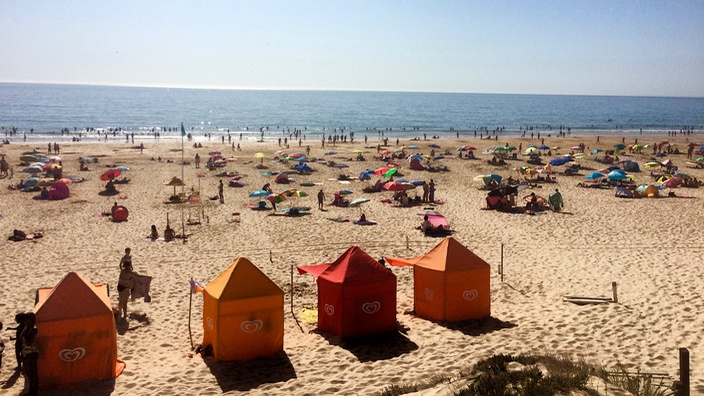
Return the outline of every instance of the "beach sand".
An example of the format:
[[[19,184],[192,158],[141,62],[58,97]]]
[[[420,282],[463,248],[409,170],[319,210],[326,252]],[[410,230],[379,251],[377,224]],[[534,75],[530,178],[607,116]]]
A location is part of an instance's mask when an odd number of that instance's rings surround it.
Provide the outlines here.
[[[421,235],[418,208],[398,208],[380,201],[392,193],[363,194],[362,188],[371,182],[341,183],[335,179],[341,172],[356,177],[363,169],[384,166],[373,158],[378,140],[321,146],[319,141],[292,146],[288,152],[301,151],[310,143],[311,156],[350,165],[342,169],[309,163],[316,171],[310,176],[291,175],[298,182],[280,186],[253,167],[260,162],[253,154],[264,151],[269,157],[262,162],[274,173],[291,166],[271,160],[278,146],[275,142],[241,142],[242,152],[218,141],[199,140],[204,148],[196,149],[186,141],[184,181],[205,197],[217,195],[218,172],[236,171],[243,175],[244,188],[224,187],[225,204],[204,199],[202,224],[185,226],[188,242],[149,242],[146,237],[153,223],[162,234],[168,218],[178,233],[182,228],[182,207],[164,203],[174,190],[162,183],[181,173],[181,142],[146,142],[144,153],[126,143],[63,143],[61,154],[65,174],[88,179],[70,185],[71,197],[62,201],[37,201],[32,193],[7,190],[6,186],[26,176],[18,165],[20,153],[34,149],[34,145],[14,143],[0,147],[14,169],[14,179],[0,179],[0,229],[4,235],[0,298],[0,320],[12,327],[15,313],[32,309],[37,287],[54,286],[68,271],[76,271],[92,282],[116,284],[124,248],[131,247],[135,271],[153,277],[151,303],[129,302],[129,321],[118,321],[118,356],[127,366],[122,376],[90,387],[48,394],[103,394],[164,395],[181,394],[320,395],[324,394],[367,395],[378,393],[389,385],[419,382],[436,375],[453,377],[482,358],[499,353],[564,353],[614,369],[619,362],[632,371],[661,372],[678,377],[678,347],[690,349],[693,393],[704,392],[704,345],[700,342],[704,320],[704,232],[704,189],[675,188],[676,194],[694,198],[618,199],[613,190],[577,188],[589,170],[582,170],[578,176],[557,176],[557,183],[523,191],[520,196],[533,192],[546,197],[557,187],[565,200],[565,212],[530,215],[484,211],[486,193],[472,177],[487,173],[520,176],[510,168],[526,165],[523,155],[500,168],[485,163],[492,156],[478,154],[479,160],[459,160],[454,147],[470,144],[476,147],[541,144],[537,139],[483,140],[471,138],[400,142],[404,145],[416,144],[427,154],[431,142],[451,150],[452,156],[437,162],[450,172],[411,171],[405,159],[400,161],[400,172],[409,179],[436,180],[437,209],[452,223],[455,238],[491,264],[492,317],[479,323],[446,324],[414,317],[412,268],[396,268],[399,334],[368,343],[348,342],[315,330],[315,325],[301,321],[302,309],[317,307],[317,289],[314,277],[294,273],[290,284],[292,266],[331,262],[354,243],[374,257],[409,257],[425,253],[442,240]],[[246,362],[218,363],[197,356],[189,357],[189,278],[208,283],[238,256],[246,256],[285,291],[285,329],[284,354]],[[271,211],[252,211],[243,206],[257,201],[248,194],[270,181],[275,192],[295,187],[309,194],[293,203],[312,207],[311,214],[299,217],[271,216]],[[10,330],[1,332],[8,347],[0,377],[0,393],[20,394],[25,380],[15,374]],[[108,164],[129,166],[130,183],[116,186],[125,199],[97,195],[105,183],[98,178]],[[321,187],[329,204],[336,189],[351,189],[351,198],[366,197],[371,200],[359,208],[317,207],[316,194]],[[578,143],[608,149],[622,139],[572,136],[544,140],[549,147],[559,145],[561,155]],[[617,282],[619,303],[581,306],[561,301],[564,295],[612,297],[611,282]],[[217,150],[236,160],[213,172],[193,167],[196,152],[206,161],[209,152]],[[202,341],[202,294],[193,294],[191,324],[194,343]],[[116,202],[129,208],[129,221],[115,224],[99,214]],[[5,239],[15,229],[45,232],[44,238],[14,243]],[[362,213],[379,224],[365,227],[328,220],[337,217],[357,217]],[[681,171],[704,180],[704,170],[685,168],[685,154],[670,156]],[[653,182],[643,165],[649,155],[632,155],[644,172],[634,174],[637,183]],[[78,157],[99,157],[88,172],[79,172]],[[595,169],[605,168],[589,155],[578,162]],[[367,151],[365,162],[349,160],[356,149]],[[183,217],[194,216],[198,208],[185,205]],[[667,137],[638,137],[641,143],[657,142]],[[504,283],[498,277],[503,245]],[[445,394],[443,388],[418,394]],[[672,140],[685,149],[684,136]],[[303,181],[316,182],[314,187],[300,187]],[[117,292],[111,291],[112,302],[117,307]],[[232,221],[234,213],[239,213],[240,222]]]

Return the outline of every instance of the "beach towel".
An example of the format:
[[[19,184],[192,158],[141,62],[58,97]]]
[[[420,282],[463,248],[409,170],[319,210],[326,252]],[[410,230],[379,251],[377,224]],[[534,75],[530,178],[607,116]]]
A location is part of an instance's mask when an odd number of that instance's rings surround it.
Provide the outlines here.
[[[141,275],[136,275],[134,278],[134,287],[131,292],[131,300],[133,301],[140,298],[144,298],[144,302],[148,303],[151,301],[150,292],[150,284],[153,277]]]

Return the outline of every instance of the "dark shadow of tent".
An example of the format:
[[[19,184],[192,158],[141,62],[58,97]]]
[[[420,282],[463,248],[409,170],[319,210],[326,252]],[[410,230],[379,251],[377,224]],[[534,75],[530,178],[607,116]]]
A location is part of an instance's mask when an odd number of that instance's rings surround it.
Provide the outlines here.
[[[289,358],[286,353],[282,351],[272,356],[244,361],[225,361],[217,362],[212,359],[205,359],[206,364],[215,378],[223,393],[234,391],[245,392],[256,388],[263,384],[280,383],[296,378],[295,370]]]
[[[449,329],[459,331],[468,336],[477,336],[492,333],[504,329],[512,328],[517,326],[517,324],[510,322],[506,322],[492,316],[480,319],[455,322],[435,322],[438,324]]]
[[[382,334],[365,337],[355,337],[342,339],[338,336],[317,329],[312,332],[319,334],[331,344],[345,349],[354,355],[361,362],[368,362],[392,359],[419,349],[420,347],[399,330]]]
[[[116,325],[117,333],[121,335],[125,335],[129,331],[134,331],[140,328],[150,326],[150,320],[148,316],[144,313],[140,313],[132,312],[129,316],[130,321],[136,321],[140,323],[137,325],[131,325],[130,322],[121,319],[120,315],[115,315],[116,321]]]
[[[41,394],[51,396],[108,396],[114,394],[116,379],[108,379],[108,380],[85,382],[80,388],[78,387],[71,389],[54,389],[42,390]]]

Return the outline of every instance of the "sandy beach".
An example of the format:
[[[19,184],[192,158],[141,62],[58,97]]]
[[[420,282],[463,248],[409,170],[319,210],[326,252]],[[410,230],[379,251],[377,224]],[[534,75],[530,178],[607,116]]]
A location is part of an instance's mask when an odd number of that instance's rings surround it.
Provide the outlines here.
[[[33,309],[37,287],[53,286],[72,270],[94,283],[110,283],[112,304],[117,307],[118,264],[125,248],[131,247],[135,271],[153,277],[151,303],[129,302],[129,320],[117,322],[119,357],[127,367],[114,381],[105,381],[88,388],[47,392],[58,395],[171,395],[175,394],[322,395],[373,395],[392,384],[418,382],[435,375],[455,376],[482,358],[499,353],[551,352],[568,354],[614,369],[619,362],[629,369],[678,375],[678,347],[691,351],[692,393],[704,393],[704,346],[700,340],[704,321],[704,232],[704,188],[674,188],[675,197],[632,199],[616,198],[613,189],[580,188],[587,173],[608,167],[593,160],[592,148],[611,149],[622,137],[548,137],[544,142],[563,155],[580,142],[588,147],[578,176],[556,175],[556,182],[521,191],[520,197],[533,191],[545,198],[558,187],[565,201],[564,212],[527,215],[484,210],[486,193],[474,176],[491,173],[523,179],[513,168],[527,165],[523,155],[501,167],[487,164],[492,155],[479,153],[482,148],[508,144],[525,149],[531,144],[542,144],[538,139],[481,140],[477,138],[389,141],[389,151],[416,144],[427,155],[433,142],[452,154],[434,163],[449,172],[410,171],[407,160],[399,160],[399,173],[409,180],[435,180],[437,198],[445,203],[433,206],[450,221],[454,237],[491,265],[491,318],[478,324],[437,323],[413,316],[413,276],[411,267],[396,267],[399,335],[368,343],[350,343],[317,331],[314,323],[305,323],[301,311],[317,307],[317,289],[314,277],[292,273],[292,266],[331,262],[354,243],[374,257],[410,257],[425,253],[442,239],[424,236],[416,227],[420,225],[419,207],[401,208],[383,202],[392,192],[365,193],[361,190],[375,181],[337,181],[340,173],[356,177],[362,171],[387,165],[375,159],[377,139],[321,147],[319,140],[291,146],[288,153],[310,149],[312,175],[291,175],[295,182],[282,186],[261,172],[279,173],[292,165],[274,160],[277,142],[240,142],[241,152],[217,140],[201,140],[202,149],[186,141],[183,156],[188,164],[181,169],[181,141],[146,141],[144,152],[125,142],[60,144],[64,175],[86,178],[85,182],[69,184],[70,198],[57,201],[33,200],[39,193],[9,190],[7,186],[28,176],[19,164],[21,153],[35,149],[46,154],[46,144],[11,143],[0,147],[14,171],[14,178],[0,178],[0,228],[4,237],[0,298],[0,321],[11,327],[16,313]],[[245,362],[218,363],[189,354],[189,278],[209,283],[238,256],[245,256],[285,291],[285,351],[277,356]],[[293,187],[309,195],[292,199],[294,205],[312,207],[310,214],[298,217],[272,215],[272,211],[253,211],[244,206],[258,201],[248,195],[268,182],[276,193]],[[12,370],[15,364],[9,330],[0,333],[7,346],[0,376],[0,393],[20,395],[25,380]],[[174,189],[162,183],[183,172],[187,190],[201,191],[202,205],[165,204]],[[130,183],[116,186],[121,194],[110,197],[97,195],[106,183],[99,178],[109,165],[127,165]],[[162,234],[168,220],[179,234],[183,223],[200,211],[203,216],[199,225],[184,225],[187,241],[150,241],[146,238],[153,223]],[[612,297],[611,282],[617,282],[619,303],[581,306],[561,301],[564,295]],[[668,156],[681,171],[704,181],[704,169],[687,169],[685,136],[670,139],[683,154]],[[202,294],[193,294],[190,322],[194,344],[202,342]],[[351,189],[350,199],[366,197],[371,200],[357,208],[330,207],[334,190]],[[219,172],[241,173],[243,188],[224,186],[224,204],[206,198],[218,195]],[[215,171],[194,167],[196,152],[205,161],[213,150],[233,160]],[[636,184],[655,182],[643,165],[651,157],[648,148],[641,154],[621,154],[639,163],[642,173],[633,173]],[[116,203],[129,209],[129,221],[116,224],[100,214]],[[14,229],[44,232],[44,238],[19,243],[6,240]],[[478,148],[476,160],[458,159],[456,147],[470,144]],[[330,218],[358,217],[363,213],[378,225],[360,226]],[[668,136],[627,136],[624,143],[656,143]],[[79,157],[99,158],[99,163],[88,163],[89,171],[79,171]],[[316,193],[322,188],[327,198],[324,210],[317,210]],[[268,155],[262,162],[269,169],[255,169],[258,151]],[[327,160],[348,164],[347,169],[325,166]],[[367,161],[355,161],[354,150],[362,150]],[[504,283],[498,274],[503,245]],[[444,388],[420,394],[444,394]],[[315,182],[314,186],[302,187],[301,182]],[[689,140],[703,142],[704,138],[693,136]]]

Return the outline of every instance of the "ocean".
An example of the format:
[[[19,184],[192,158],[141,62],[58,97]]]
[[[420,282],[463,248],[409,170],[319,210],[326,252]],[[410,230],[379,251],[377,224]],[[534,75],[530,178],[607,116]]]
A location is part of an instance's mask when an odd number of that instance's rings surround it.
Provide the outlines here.
[[[496,132],[502,136],[521,135],[525,129],[535,133],[557,134],[561,126],[569,134],[601,135],[663,134],[691,127],[700,136],[704,124],[704,98],[643,97],[444,93],[328,91],[274,91],[160,88],[37,84],[0,83],[0,138],[14,141],[62,141],[69,141],[80,134],[81,140],[97,140],[101,132],[109,131],[110,140],[124,139],[124,133],[134,134],[135,139],[154,139],[157,131],[160,139],[180,139],[180,124],[198,140],[207,135],[217,138],[231,134],[233,139],[277,139],[299,129],[306,140],[320,140],[323,134],[355,135],[355,139],[378,139],[382,136],[394,138],[471,136]],[[70,132],[62,135],[63,128]]]

